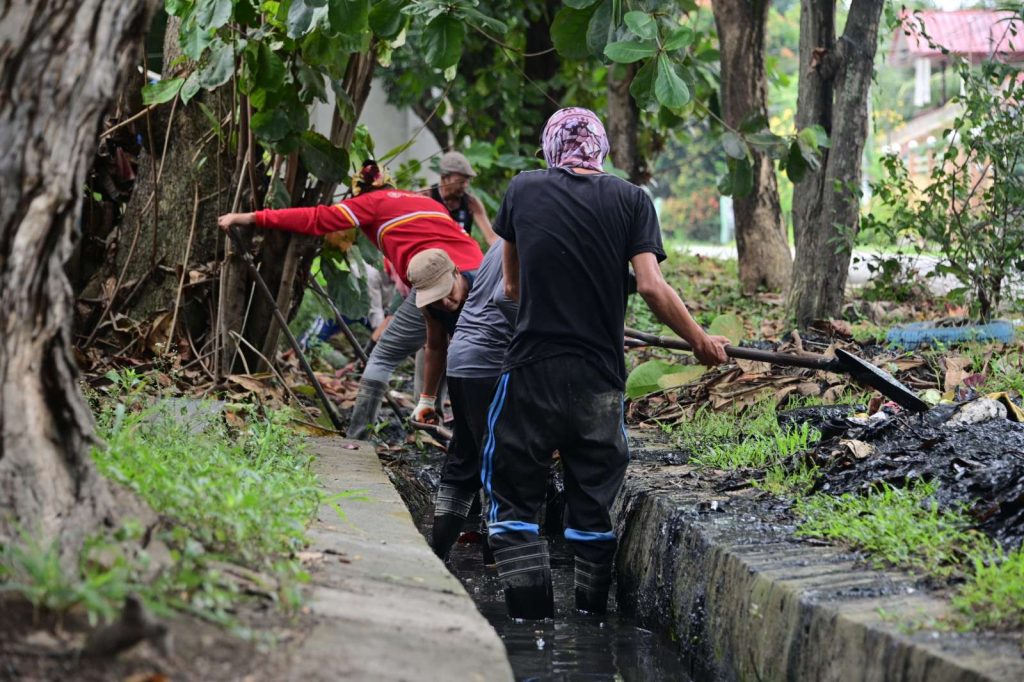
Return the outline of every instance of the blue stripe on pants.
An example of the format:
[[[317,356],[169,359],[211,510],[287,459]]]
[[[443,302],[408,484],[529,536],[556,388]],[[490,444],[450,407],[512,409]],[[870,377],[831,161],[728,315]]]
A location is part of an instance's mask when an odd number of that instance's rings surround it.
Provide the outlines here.
[[[488,427],[488,433],[482,456],[481,481],[489,501],[488,523],[497,523],[497,504],[493,496],[491,484],[493,471],[493,456],[495,445],[494,427],[505,401],[509,376],[507,372],[499,380],[497,388],[489,410],[487,421]]]

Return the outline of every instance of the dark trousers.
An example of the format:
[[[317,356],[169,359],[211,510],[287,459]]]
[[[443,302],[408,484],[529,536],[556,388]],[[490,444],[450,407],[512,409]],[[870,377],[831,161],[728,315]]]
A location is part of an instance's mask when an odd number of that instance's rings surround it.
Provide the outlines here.
[[[497,377],[479,379],[448,377],[448,386],[453,416],[453,437],[449,446],[435,503],[435,514],[454,514],[463,518],[467,517],[480,486],[480,454],[486,431],[486,418]]]
[[[573,356],[559,356],[510,370],[499,379],[487,418],[488,432],[482,455],[481,478],[488,502],[487,517],[490,545],[497,559],[499,574],[509,587],[539,584],[549,573],[546,541],[539,537],[538,514],[544,499],[553,452],[558,449],[564,466],[566,509],[565,535],[577,558],[577,567],[588,566],[591,573],[601,566],[599,582],[606,585],[617,544],[609,512],[623,481],[629,456],[623,419],[623,398],[621,390],[583,359]]]

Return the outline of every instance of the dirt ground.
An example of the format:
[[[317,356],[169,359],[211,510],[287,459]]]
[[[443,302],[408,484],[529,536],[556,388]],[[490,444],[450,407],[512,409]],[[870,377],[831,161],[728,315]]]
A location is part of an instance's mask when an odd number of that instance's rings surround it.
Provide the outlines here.
[[[301,636],[308,627],[310,618],[302,613],[291,619],[282,616],[273,609],[253,605],[237,615],[244,628],[251,628],[251,636],[242,637],[200,619],[181,614],[166,622],[170,634],[165,651],[147,640],[115,657],[86,657],[78,654],[90,629],[84,617],[72,613],[59,624],[50,619],[40,619],[36,624],[31,605],[12,596],[4,596],[0,601],[0,680],[37,681],[73,680],[84,682],[166,682],[182,680],[223,681],[257,681],[283,679],[284,650],[287,643]]]

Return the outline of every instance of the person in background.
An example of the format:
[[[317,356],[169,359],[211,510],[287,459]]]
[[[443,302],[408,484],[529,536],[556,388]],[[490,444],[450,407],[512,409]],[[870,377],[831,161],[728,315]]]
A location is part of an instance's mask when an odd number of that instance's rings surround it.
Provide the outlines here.
[[[419,253],[410,264],[409,280],[418,290],[417,303],[427,320],[427,374],[433,382],[446,367],[453,419],[453,437],[449,445],[435,502],[431,541],[431,547],[440,558],[445,559],[470,513],[480,490],[480,455],[486,428],[487,409],[501,370],[503,360],[514,327],[517,305],[505,297],[502,270],[503,241],[499,239],[487,252],[469,290],[460,283],[458,270],[444,252],[433,250]],[[433,419],[432,396],[428,394],[414,415],[420,422]],[[442,321],[450,318],[451,310],[460,310],[453,332]],[[489,562],[485,545],[485,564]]]
[[[419,252],[433,248],[444,250],[463,273],[474,273],[484,257],[476,241],[467,235],[439,203],[421,194],[396,189],[374,160],[365,161],[353,184],[355,196],[333,205],[258,211],[254,213],[231,213],[220,216],[218,226],[225,231],[235,226],[253,225],[267,229],[280,229],[317,236],[360,228],[393,265],[406,285],[409,262]],[[415,305],[415,290],[411,290],[372,350],[361,379],[347,434],[349,438],[364,439],[375,422],[391,376],[398,364],[421,348],[425,338],[424,318]]]
[[[497,238],[481,201],[468,191],[469,185],[476,173],[464,155],[455,151],[449,151],[442,156],[439,167],[440,183],[429,188],[429,196],[444,205],[449,211],[452,217],[467,234],[471,234],[474,224],[479,226],[485,241],[489,246],[494,244]]]
[[[726,361],[724,337],[711,337],[694,321],[677,293],[664,281],[658,263],[665,258],[658,221],[651,200],[642,189],[601,170],[609,144],[602,122],[589,110],[569,107],[550,116],[541,138],[548,169],[521,173],[510,182],[495,222],[495,232],[504,239],[503,266],[506,296],[520,302],[515,329],[489,411],[488,430],[482,453],[481,480],[488,502],[486,516],[489,538],[511,618],[535,619],[553,616],[553,597],[547,541],[539,536],[538,515],[554,450],[559,452],[564,468],[566,510],[564,535],[575,555],[575,599],[577,610],[593,613],[605,613],[617,543],[610,510],[623,481],[629,457],[624,418],[625,369],[623,335],[630,264],[636,276],[637,290],[658,319],[692,344],[697,359],[708,366]]]

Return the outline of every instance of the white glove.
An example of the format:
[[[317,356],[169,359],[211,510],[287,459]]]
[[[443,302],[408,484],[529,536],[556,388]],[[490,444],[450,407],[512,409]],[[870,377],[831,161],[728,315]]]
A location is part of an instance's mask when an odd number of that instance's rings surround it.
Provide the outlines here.
[[[419,401],[411,416],[412,421],[424,423],[436,423],[439,421],[435,407],[436,403],[436,396],[424,394],[421,394]]]

